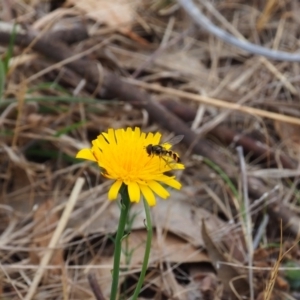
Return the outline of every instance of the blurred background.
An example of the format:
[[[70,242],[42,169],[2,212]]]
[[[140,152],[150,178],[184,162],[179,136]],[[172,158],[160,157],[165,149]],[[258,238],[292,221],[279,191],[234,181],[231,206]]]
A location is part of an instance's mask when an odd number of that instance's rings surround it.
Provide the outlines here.
[[[185,136],[183,142],[174,147],[185,165],[185,170],[176,173],[184,187],[179,191],[172,191],[170,199],[160,201],[152,211],[155,230],[149,267],[140,299],[300,299],[300,270],[298,238],[300,221],[299,182],[300,105],[299,28],[300,3],[296,0],[236,1],[183,0],[179,1],[155,0],[147,1],[123,0],[1,0],[0,8],[0,299],[109,299],[113,253],[113,241],[118,223],[119,203],[107,201],[108,181],[101,176],[97,165],[75,159],[76,153],[109,128],[141,127],[144,132],[162,132],[164,141],[180,133]],[[135,287],[143,259],[146,234],[142,205],[136,204],[131,209],[131,222],[126,225],[129,235],[124,243],[120,284],[120,299],[128,299]],[[70,203],[70,195],[79,176],[85,179],[84,187],[76,193],[76,205],[67,217],[61,214]],[[65,223],[64,230],[52,241],[54,230]]]

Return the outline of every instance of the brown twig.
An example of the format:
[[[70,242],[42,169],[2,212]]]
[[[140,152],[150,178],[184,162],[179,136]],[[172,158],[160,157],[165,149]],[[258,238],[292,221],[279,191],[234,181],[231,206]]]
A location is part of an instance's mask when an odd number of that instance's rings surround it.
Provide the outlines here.
[[[104,297],[100,288],[97,281],[96,277],[94,273],[88,273],[88,281],[91,288],[96,299],[99,300],[105,300],[105,297]]]
[[[66,29],[58,30],[47,33],[47,35],[48,39],[53,40],[60,40],[68,44],[70,44],[78,42],[88,38],[89,36],[85,26],[82,24],[78,24],[68,29]]]

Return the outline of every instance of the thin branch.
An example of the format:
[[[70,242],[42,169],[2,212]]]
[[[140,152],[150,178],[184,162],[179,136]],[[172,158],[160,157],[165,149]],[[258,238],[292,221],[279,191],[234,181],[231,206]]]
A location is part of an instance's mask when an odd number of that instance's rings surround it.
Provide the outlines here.
[[[95,273],[88,273],[88,281],[94,295],[96,299],[97,300],[105,300],[105,297],[103,295],[99,285],[97,281],[97,279]]]
[[[252,228],[252,223],[250,211],[250,204],[248,192],[247,173],[245,161],[242,147],[238,145],[237,149],[238,155],[240,163],[243,194],[243,198],[244,204],[242,208],[242,218],[244,222],[245,230],[245,237],[248,249],[248,264],[249,268],[248,273],[249,284],[250,294],[250,300],[254,300],[253,272],[252,268],[253,264],[253,251]]]
[[[84,183],[84,178],[79,177],[75,183],[74,187],[66,205],[65,209],[55,230],[52,236],[47,249],[40,262],[39,268],[35,274],[30,286],[24,299],[25,300],[29,300],[33,299],[34,295],[39,284],[43,276],[45,269],[44,267],[48,265],[50,261],[53,254],[54,250],[57,245],[62,234],[66,226],[68,221],[77,201],[82,188]]]
[[[292,53],[281,51],[271,50],[262,46],[256,45],[247,41],[239,39],[228,33],[222,29],[215,25],[203,14],[193,2],[192,0],[177,0],[180,4],[188,14],[192,17],[196,24],[200,26],[210,33],[214,35],[219,38],[225,42],[244,50],[250,53],[263,56],[275,60],[295,62],[300,62],[300,53]]]

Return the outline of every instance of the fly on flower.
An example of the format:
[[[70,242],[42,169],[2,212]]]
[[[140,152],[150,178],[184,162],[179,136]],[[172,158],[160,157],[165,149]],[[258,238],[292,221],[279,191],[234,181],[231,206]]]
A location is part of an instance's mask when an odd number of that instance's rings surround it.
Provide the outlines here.
[[[181,160],[178,154],[170,149],[173,146],[177,144],[183,139],[184,135],[177,135],[172,138],[168,141],[162,144],[158,144],[156,145],[150,144],[145,147],[148,154],[148,156],[158,156],[161,158],[168,164],[170,163],[170,159],[177,163],[181,163]]]
[[[159,132],[146,134],[137,127],[136,128],[116,129],[108,129],[108,132],[101,133],[96,139],[92,141],[92,145],[90,148],[82,149],[77,153],[76,157],[93,161],[98,163],[102,175],[114,181],[111,186],[108,193],[108,198],[112,200],[116,199],[123,184],[127,186],[129,197],[131,202],[139,202],[142,194],[151,207],[156,204],[155,194],[164,199],[168,198],[170,195],[169,191],[164,187],[168,186],[177,189],[181,189],[181,184],[177,181],[175,176],[170,176],[165,173],[175,169],[184,169],[184,165],[180,161],[178,154],[170,150],[171,146],[182,140],[183,136],[180,136],[166,143],[160,144],[161,135]],[[168,163],[163,166],[160,163],[162,157]],[[154,157],[149,159],[149,154]],[[172,168],[169,163],[173,163]]]

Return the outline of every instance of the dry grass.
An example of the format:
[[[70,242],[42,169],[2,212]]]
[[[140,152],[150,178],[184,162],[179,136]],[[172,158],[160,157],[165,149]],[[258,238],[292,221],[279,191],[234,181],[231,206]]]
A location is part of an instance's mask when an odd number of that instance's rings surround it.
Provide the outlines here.
[[[75,160],[75,154],[100,132],[112,127],[140,126],[145,131],[161,131],[166,139],[170,133],[158,122],[153,122],[150,112],[126,101],[121,97],[110,99],[104,95],[103,70],[111,70],[125,82],[149,92],[154,100],[166,106],[166,99],[174,101],[170,109],[183,119],[194,132],[208,141],[210,146],[230,168],[223,171],[216,168],[217,160],[209,162],[193,152],[192,145],[177,147],[187,168],[180,176],[184,188],[179,192],[172,192],[172,199],[160,203],[153,211],[155,234],[149,268],[141,299],[261,299],[299,299],[294,283],[286,274],[285,262],[299,266],[299,247],[295,243],[299,219],[299,172],[300,148],[299,63],[275,61],[253,55],[227,44],[193,25],[192,21],[175,2],[153,1],[95,1],[4,1],[0,5],[0,34],[15,21],[27,32],[35,32],[36,38],[28,47],[16,46],[9,53],[9,46],[0,39],[0,53],[4,68],[0,75],[0,299],[95,299],[93,284],[98,285],[104,298],[108,299],[110,291],[113,245],[119,212],[117,204],[108,202],[106,196],[109,184],[94,165]],[[237,37],[271,49],[298,53],[299,26],[297,18],[300,8],[297,1],[266,1],[265,6],[256,1],[216,1],[213,10],[202,0],[201,9],[214,23]],[[138,278],[146,235],[141,207],[136,205],[131,213],[134,218],[129,237],[124,241],[124,253],[122,258],[121,293],[122,299],[128,298]],[[62,61],[54,62],[32,49],[40,37],[52,38],[62,30],[72,31],[88,30],[88,35],[70,43],[67,35],[61,35],[61,42],[69,45],[73,54]],[[96,87],[73,70],[69,64],[83,58],[93,61],[98,65],[99,79]],[[264,187],[265,194],[245,193],[247,176]],[[241,136],[249,138],[248,148],[244,145],[244,157],[238,156],[235,148]],[[231,141],[216,134],[216,127],[233,135]],[[234,284],[242,280],[248,290],[239,290]],[[207,230],[203,238],[201,228],[204,219]],[[257,145],[268,152],[258,155]],[[182,104],[180,111],[175,111],[175,104]],[[280,217],[284,221],[282,238]],[[291,162],[288,168],[281,157]],[[246,162],[241,170],[239,162]]]

